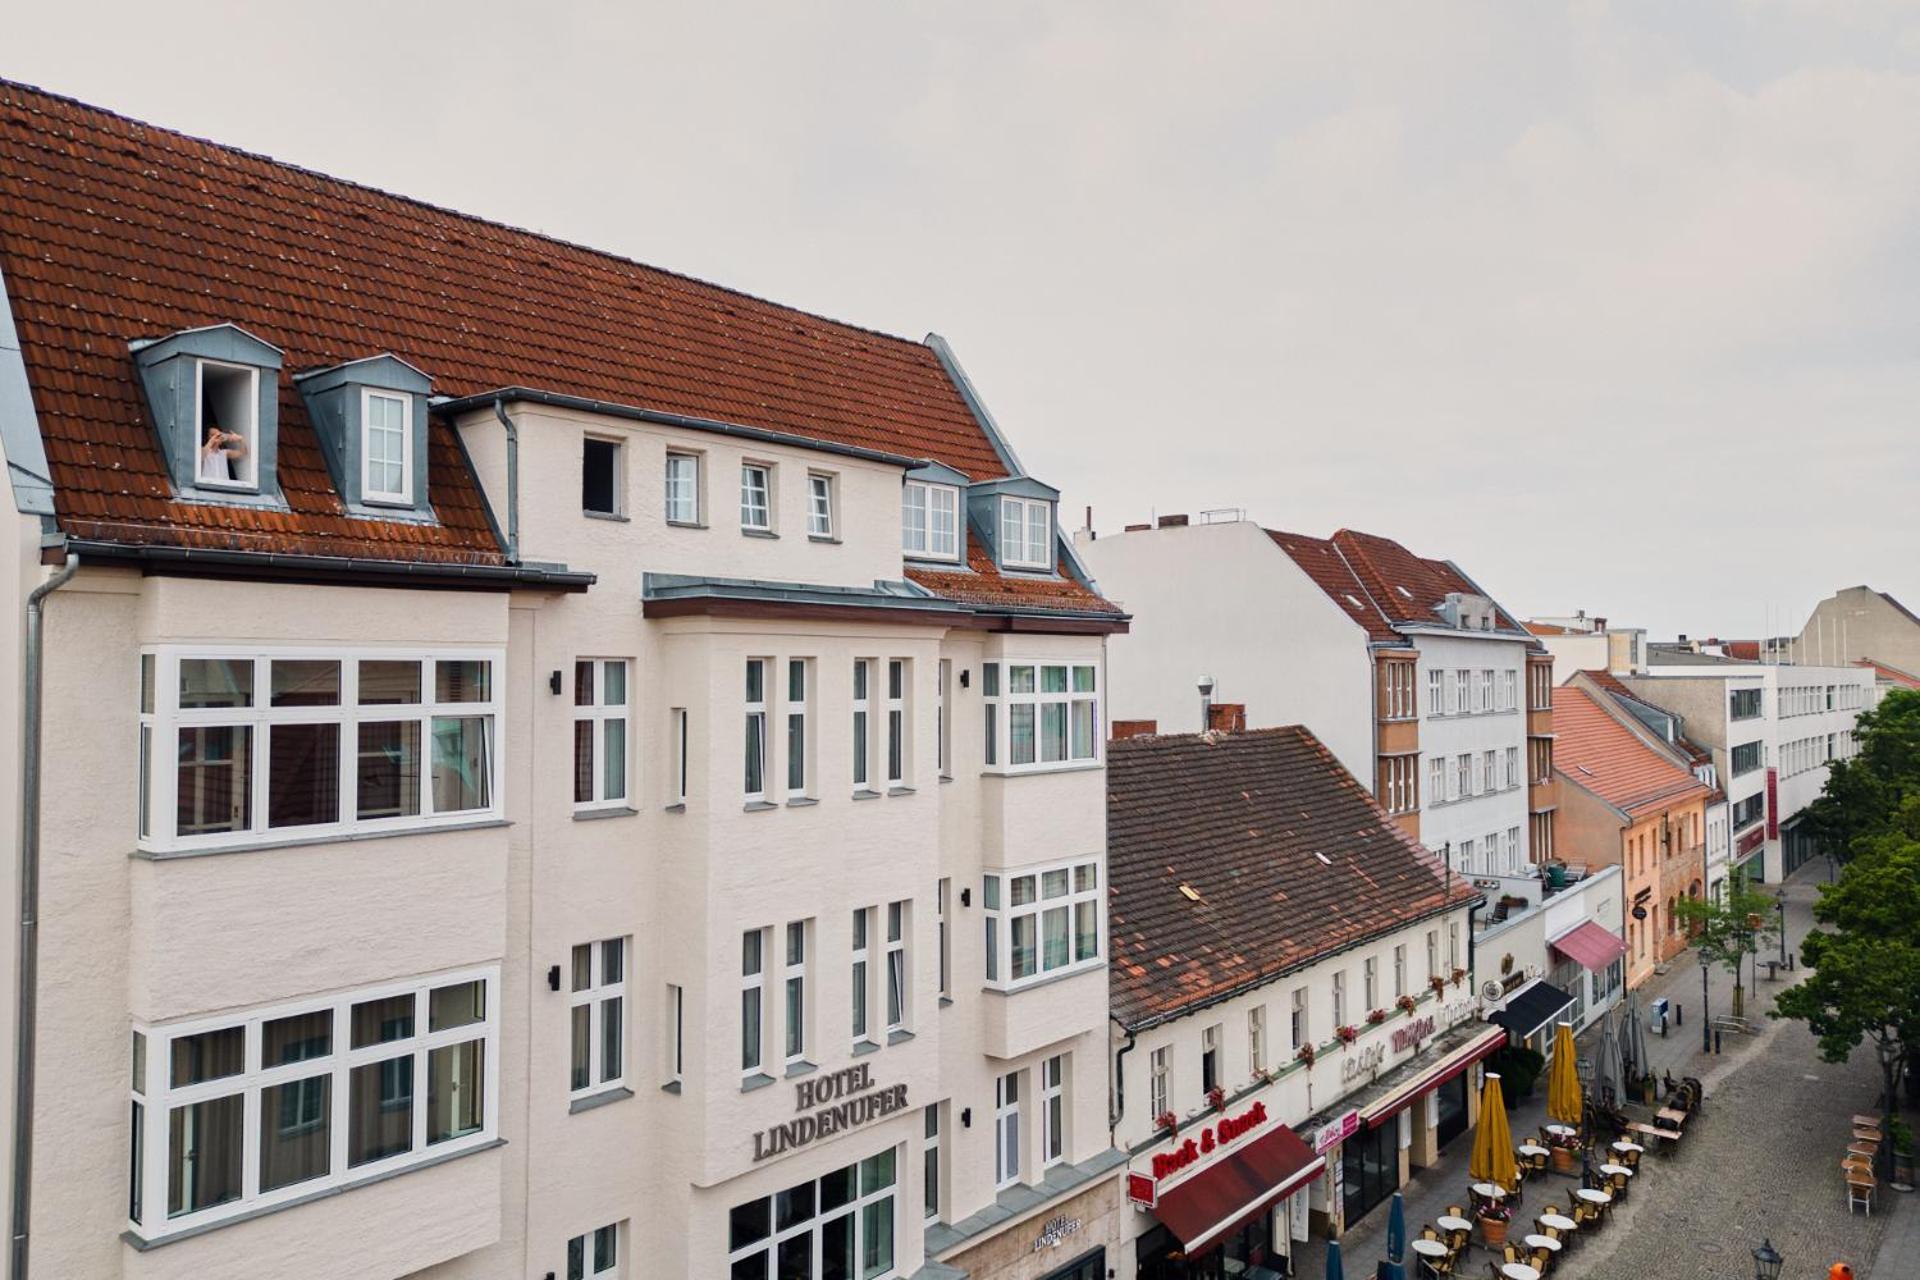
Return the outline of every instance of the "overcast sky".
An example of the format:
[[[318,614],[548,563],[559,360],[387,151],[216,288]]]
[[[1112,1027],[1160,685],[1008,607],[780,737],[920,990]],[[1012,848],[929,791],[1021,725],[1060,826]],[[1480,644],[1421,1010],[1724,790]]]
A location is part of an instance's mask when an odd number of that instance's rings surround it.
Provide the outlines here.
[[[1920,601],[1920,4],[1887,2],[1546,4],[988,3],[411,4],[227,5],[175,3],[15,5],[8,18],[0,74],[324,171],[589,244],[882,330],[947,336],[1032,471],[1064,489],[1069,528],[1090,503],[1100,530],[1160,513],[1240,506],[1265,524],[1318,535],[1353,526],[1453,560],[1519,613],[1596,612],[1667,635],[1793,630],[1819,597],[1859,581]]]

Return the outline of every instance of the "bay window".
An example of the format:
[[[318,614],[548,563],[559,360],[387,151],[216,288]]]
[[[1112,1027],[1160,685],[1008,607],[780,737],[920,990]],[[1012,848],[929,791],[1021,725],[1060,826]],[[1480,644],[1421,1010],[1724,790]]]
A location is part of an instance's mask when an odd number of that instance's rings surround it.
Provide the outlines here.
[[[376,1180],[428,1160],[491,1143],[497,1123],[498,972],[490,967],[204,1019],[138,1026],[134,1029],[131,1227],[149,1241],[279,1204]],[[143,1194],[146,1187],[165,1187],[165,1201]],[[416,1088],[426,1084],[424,1106]]]
[[[1052,569],[1051,506],[1045,501],[1002,497],[1000,501],[1001,515],[1000,529],[1001,533],[1000,557],[1002,565],[1042,569]]]
[[[987,765],[1007,771],[1025,771],[1099,760],[1101,731],[1097,668],[1092,664],[996,662],[984,664],[982,685],[987,735],[985,757]]]
[[[903,551],[907,556],[954,561],[959,558],[958,489],[953,486],[908,480],[903,487],[902,522]]]
[[[987,979],[989,984],[1007,990],[1041,978],[1098,964],[1101,956],[1100,921],[1104,905],[1098,861],[1087,861],[1013,873],[988,874],[984,879],[983,898],[987,945]]]
[[[574,806],[580,810],[624,807],[628,796],[628,664],[625,660],[583,659],[575,661],[574,704]]]
[[[163,647],[142,655],[140,841],[154,851],[238,845],[268,837],[308,838],[416,828],[499,817],[501,709],[496,684],[499,651],[462,655],[403,651],[197,650]]]

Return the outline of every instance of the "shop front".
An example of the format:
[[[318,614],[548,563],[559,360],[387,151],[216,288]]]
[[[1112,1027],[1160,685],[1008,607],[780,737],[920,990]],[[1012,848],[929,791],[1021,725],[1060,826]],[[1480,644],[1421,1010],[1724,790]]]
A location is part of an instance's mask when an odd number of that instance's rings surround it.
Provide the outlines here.
[[[993,1225],[969,1248],[944,1252],[939,1262],[964,1275],[1002,1280],[1105,1280],[1116,1259],[1115,1235],[1127,1210],[1123,1205],[1119,1183],[1110,1168],[1080,1191],[1027,1211],[1026,1217]]]
[[[1137,1280],[1272,1280],[1291,1275],[1291,1241],[1305,1236],[1307,1191],[1327,1165],[1291,1127],[1267,1123],[1264,1105],[1256,1104],[1246,1112],[1200,1129],[1194,1136],[1176,1136],[1173,1148],[1156,1153],[1146,1168],[1130,1172],[1126,1192],[1136,1208],[1150,1213],[1155,1221],[1135,1242]]]

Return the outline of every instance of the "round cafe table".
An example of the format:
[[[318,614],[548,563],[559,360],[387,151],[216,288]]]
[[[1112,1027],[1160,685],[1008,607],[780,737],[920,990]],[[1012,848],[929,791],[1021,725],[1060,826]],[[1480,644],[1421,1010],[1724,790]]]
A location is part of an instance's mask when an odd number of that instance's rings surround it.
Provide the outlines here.
[[[1630,1152],[1637,1153],[1644,1153],[1644,1148],[1639,1144],[1628,1141],[1622,1140],[1611,1143],[1611,1150],[1625,1154]]]
[[[1540,1225],[1565,1232],[1577,1231],[1578,1225],[1574,1220],[1558,1214],[1544,1214],[1538,1220]]]
[[[1425,1257],[1438,1258],[1446,1256],[1448,1250],[1445,1244],[1437,1240],[1415,1239],[1410,1242],[1413,1251]]]
[[[1609,1175],[1620,1174],[1631,1178],[1634,1174],[1634,1170],[1626,1166],[1612,1163],[1599,1165],[1599,1172]]]
[[[1509,1280],[1540,1280],[1540,1272],[1530,1265],[1516,1262],[1502,1264],[1501,1274]]]
[[[1530,1157],[1535,1156],[1543,1156],[1549,1154],[1548,1148],[1529,1143],[1518,1146],[1517,1151],[1522,1154]]]
[[[1572,1138],[1577,1136],[1577,1130],[1569,1125],[1553,1124],[1545,1126],[1547,1132],[1563,1138]]]
[[[1610,1204],[1612,1197],[1610,1193],[1596,1189],[1583,1187],[1576,1190],[1576,1195],[1587,1202],[1599,1205]]]
[[[1525,1243],[1531,1248],[1543,1248],[1552,1253],[1556,1253],[1562,1249],[1562,1242],[1552,1237],[1538,1234],[1530,1234],[1524,1237]]]
[[[1441,1230],[1451,1232],[1462,1232],[1471,1231],[1473,1225],[1466,1219],[1449,1215],[1443,1215],[1435,1219],[1435,1225]]]
[[[1476,1182],[1471,1185],[1472,1192],[1483,1199],[1494,1201],[1504,1199],[1507,1193],[1498,1185],[1488,1182]]]

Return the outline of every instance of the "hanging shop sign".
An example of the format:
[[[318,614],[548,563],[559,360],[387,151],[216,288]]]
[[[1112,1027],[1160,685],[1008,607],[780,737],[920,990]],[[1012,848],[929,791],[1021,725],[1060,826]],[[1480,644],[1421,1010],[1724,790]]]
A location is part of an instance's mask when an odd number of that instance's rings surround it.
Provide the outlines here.
[[[1404,1051],[1409,1048],[1416,1048],[1422,1040],[1432,1035],[1435,1029],[1435,1022],[1433,1016],[1427,1015],[1404,1023],[1395,1029],[1392,1036],[1392,1045],[1396,1053]]]
[[[1155,1179],[1164,1178],[1198,1161],[1202,1155],[1209,1154],[1250,1132],[1266,1122],[1267,1113],[1263,1102],[1257,1102],[1238,1116],[1224,1118],[1216,1124],[1201,1129],[1196,1138],[1190,1137],[1171,1150],[1155,1154],[1153,1158],[1153,1175]]]
[[[1149,1175],[1138,1173],[1129,1173],[1127,1179],[1127,1198],[1136,1208],[1151,1210],[1157,1206],[1157,1181]]]
[[[907,1087],[904,1083],[881,1088],[874,1083],[870,1063],[798,1081],[795,1086],[795,1111],[804,1113],[795,1119],[753,1134],[753,1158],[756,1162],[804,1146],[904,1109],[907,1105]]]
[[[1352,1110],[1324,1126],[1316,1133],[1314,1148],[1316,1154],[1323,1154],[1357,1132],[1360,1126],[1360,1114],[1357,1109]]]

